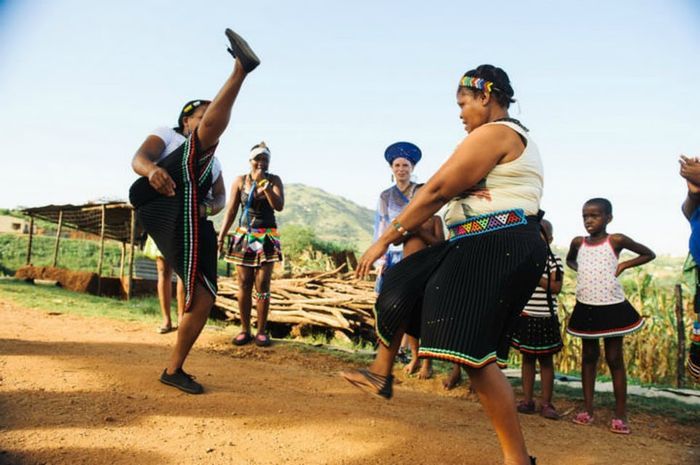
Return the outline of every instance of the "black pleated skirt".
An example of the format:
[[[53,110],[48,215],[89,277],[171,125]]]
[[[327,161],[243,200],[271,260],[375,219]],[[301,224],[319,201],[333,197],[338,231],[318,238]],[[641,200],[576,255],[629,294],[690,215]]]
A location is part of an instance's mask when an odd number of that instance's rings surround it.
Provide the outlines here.
[[[545,355],[557,353],[562,349],[563,345],[560,330],[560,325],[557,315],[545,317],[537,317],[526,315],[520,315],[517,320],[515,325],[515,329],[511,339],[511,346],[517,349],[522,353],[533,355]]]
[[[539,223],[533,219],[524,224],[482,234],[464,237],[425,249],[404,259],[385,273],[382,289],[375,306],[377,332],[382,342],[388,346],[399,328],[407,324],[407,333],[421,338],[419,356],[446,360],[476,368],[495,362],[505,367],[512,333],[518,316],[533,292],[545,267],[546,245],[540,236]]]
[[[642,328],[644,321],[636,309],[626,300],[620,303],[608,305],[589,305],[577,301],[568,324],[567,331],[571,335],[587,339],[623,336],[634,332]]]
[[[141,177],[130,188],[130,201],[136,209],[138,221],[153,239],[166,261],[183,281],[186,295],[185,311],[189,310],[196,281],[200,281],[215,297],[217,290],[217,240],[213,225],[210,221],[199,217],[199,206],[211,187],[211,171],[215,146],[205,151],[200,150],[195,130],[185,143],[162,160],[158,165],[168,171],[176,185],[175,196],[170,197],[159,194],[150,184],[147,178]]]

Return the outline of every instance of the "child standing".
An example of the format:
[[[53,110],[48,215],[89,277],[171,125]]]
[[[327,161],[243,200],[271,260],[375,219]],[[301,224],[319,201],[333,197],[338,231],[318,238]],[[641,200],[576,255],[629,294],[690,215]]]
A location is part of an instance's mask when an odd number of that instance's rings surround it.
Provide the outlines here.
[[[573,238],[567,257],[567,265],[578,272],[576,295],[577,302],[567,328],[569,334],[582,338],[582,380],[585,409],[574,417],[573,422],[580,425],[590,425],[593,421],[593,399],[597,365],[600,353],[599,338],[604,340],[606,361],[611,373],[616,406],[610,429],[613,433],[630,434],[626,416],[626,396],[627,384],[623,353],[623,336],[639,330],[644,323],[639,314],[626,299],[617,277],[626,269],[641,265],[655,259],[655,254],[647,247],[622,234],[607,234],[606,227],[613,219],[611,202],[603,198],[595,198],[587,201],[583,207],[583,222],[589,236]],[[619,254],[624,248],[639,255],[635,258],[618,263]]]
[[[537,360],[540,365],[541,393],[541,415],[547,419],[558,420],[559,416],[552,402],[554,378],[553,355],[561,350],[563,346],[557,312],[558,304],[556,295],[561,292],[563,277],[563,266],[559,257],[553,254],[548,259],[548,263],[532,296],[524,308],[519,318],[510,344],[522,353],[522,383],[524,398],[517,403],[518,412],[531,415],[537,411],[533,395]],[[542,233],[543,240],[550,244],[553,239],[553,227],[549,221],[541,220]]]

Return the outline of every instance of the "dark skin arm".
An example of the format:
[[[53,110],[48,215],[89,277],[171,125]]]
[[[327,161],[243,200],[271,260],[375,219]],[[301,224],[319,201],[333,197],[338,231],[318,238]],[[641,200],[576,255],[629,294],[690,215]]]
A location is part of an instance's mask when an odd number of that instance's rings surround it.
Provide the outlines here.
[[[637,257],[619,263],[616,272],[616,276],[618,276],[627,269],[642,265],[651,261],[656,257],[654,252],[647,247],[622,234],[610,234],[609,239],[610,243],[618,256],[623,249],[629,250],[637,254]]]
[[[224,185],[223,175],[220,175],[212,186],[212,192],[213,200],[208,201],[205,203],[199,205],[200,217],[206,217],[206,206],[208,205],[211,209],[211,216],[215,215],[221,211],[224,208],[226,200],[225,183]]]
[[[139,148],[134,156],[132,160],[132,167],[135,172],[141,176],[147,177],[152,187],[162,195],[171,196],[175,196],[175,183],[165,169],[157,166],[155,162],[165,148],[165,143],[160,137],[153,135],[149,135]]]
[[[441,219],[437,216],[433,216],[430,220],[414,233],[419,237],[429,246],[435,245],[445,240]]]
[[[275,211],[281,212],[284,207],[284,201],[283,184],[279,176],[274,175],[270,177],[270,183],[264,189],[258,188],[257,192],[262,192]]]
[[[476,184],[488,174],[498,163],[510,161],[521,155],[524,149],[524,145],[520,137],[512,130],[501,125],[490,125],[477,128],[461,143],[450,157],[419,191],[404,210],[396,219],[407,231],[414,231],[452,198]],[[372,264],[385,253],[389,245],[402,237],[395,227],[389,227],[383,234],[363,255],[356,271],[357,277],[364,277],[369,273]]]
[[[556,280],[556,269],[550,273],[549,284],[550,289],[551,293],[556,295],[560,293],[562,288],[563,280]],[[548,277],[541,277],[538,286],[544,289],[547,289],[548,283]]]
[[[231,195],[227,204],[223,217],[220,232],[218,238],[218,244],[220,252],[223,248],[224,240],[228,232],[236,217],[240,203],[241,193],[241,188],[243,184],[243,176],[238,176],[231,185]]]
[[[567,254],[566,261],[567,266],[568,266],[575,271],[578,271],[577,258],[578,252],[581,245],[583,241],[583,237],[577,236],[571,242],[569,250]]]

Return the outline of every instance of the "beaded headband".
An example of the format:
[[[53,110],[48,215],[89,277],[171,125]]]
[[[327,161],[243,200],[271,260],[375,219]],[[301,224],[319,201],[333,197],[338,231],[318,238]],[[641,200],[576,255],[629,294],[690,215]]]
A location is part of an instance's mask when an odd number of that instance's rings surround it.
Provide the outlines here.
[[[460,82],[460,87],[467,87],[489,92],[491,92],[494,90],[500,90],[494,87],[494,83],[481,78],[479,78],[468,76],[464,76]]]

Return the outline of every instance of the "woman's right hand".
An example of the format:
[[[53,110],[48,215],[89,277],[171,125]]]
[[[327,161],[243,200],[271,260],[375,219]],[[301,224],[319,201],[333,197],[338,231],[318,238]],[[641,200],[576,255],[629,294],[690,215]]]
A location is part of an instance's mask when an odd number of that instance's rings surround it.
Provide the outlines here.
[[[359,260],[355,274],[357,278],[363,278],[367,276],[372,268],[374,263],[387,252],[388,246],[379,241],[377,241],[368,248]]]
[[[176,185],[166,170],[160,167],[156,166],[149,172],[148,178],[150,185],[159,193],[166,196],[175,196],[175,189]]]

